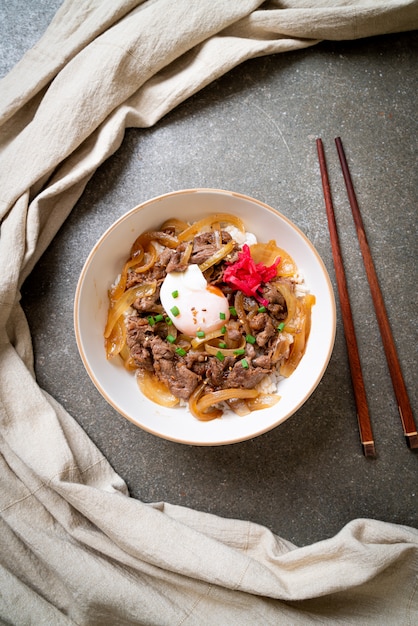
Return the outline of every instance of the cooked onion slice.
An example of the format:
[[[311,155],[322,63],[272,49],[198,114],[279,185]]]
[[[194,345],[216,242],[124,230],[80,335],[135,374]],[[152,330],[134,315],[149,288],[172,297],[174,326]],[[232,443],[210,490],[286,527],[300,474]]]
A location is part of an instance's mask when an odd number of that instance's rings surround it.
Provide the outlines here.
[[[178,235],[179,241],[186,241],[192,239],[197,234],[206,229],[217,222],[222,223],[230,223],[237,227],[242,233],[245,233],[245,228],[244,224],[240,218],[231,214],[217,213],[194,223]]]
[[[230,409],[236,414],[242,417],[249,415],[251,412],[245,399],[232,398],[226,401]]]
[[[163,223],[160,229],[162,231],[164,231],[168,229],[171,229],[178,233],[188,228],[188,224],[185,222],[176,218],[170,218]]]
[[[179,403],[179,399],[171,393],[167,386],[152,373],[146,370],[138,369],[136,375],[138,385],[142,393],[150,400],[164,407],[174,407]]]
[[[294,335],[294,340],[291,346],[289,358],[284,362],[280,368],[280,374],[283,376],[288,377],[294,372],[300,361],[305,351],[306,344],[305,325],[303,325],[302,329]]]
[[[306,294],[304,298],[305,309],[306,319],[306,327],[305,331],[306,337],[306,342],[308,339],[310,334],[312,315],[312,306],[314,306],[316,302],[316,297],[312,294]]]
[[[189,242],[188,241],[187,246],[182,255],[181,262],[181,263],[185,265],[188,264],[193,250],[193,242]]]
[[[189,408],[191,412],[194,417],[201,421],[210,421],[217,418],[221,417],[223,413],[221,409],[214,408],[205,411],[198,407],[198,401],[204,390],[206,386],[204,382],[203,384],[198,385],[194,391],[191,395],[189,399]]]
[[[311,319],[312,307],[315,303],[315,296],[309,294],[302,299],[301,298],[299,303],[300,309],[300,313],[299,317],[300,321],[298,330],[294,335],[294,341],[290,349],[290,354],[288,360],[280,367],[280,374],[286,377],[290,376],[295,370],[305,352],[311,326]]]
[[[151,244],[149,244],[144,254],[144,259],[145,261],[143,265],[139,265],[134,268],[135,273],[143,273],[147,271],[153,267],[157,259],[157,252],[155,247]]]
[[[178,238],[171,235],[167,233],[160,231],[148,231],[138,236],[131,248],[131,257],[135,253],[137,249],[141,247],[146,249],[151,241],[155,241],[169,248],[174,249],[178,246],[179,242]]]
[[[266,266],[271,266],[279,256],[280,257],[280,261],[277,267],[277,275],[283,277],[289,277],[295,275],[297,272],[297,267],[292,257],[283,249],[277,246],[274,240],[271,240],[267,243],[257,243],[250,246],[251,255],[253,258],[255,263],[262,263]]]
[[[244,399],[257,397],[259,395],[259,391],[255,389],[233,388],[226,388],[218,391],[210,392],[204,395],[197,400],[197,406],[200,411],[204,411],[215,404],[234,398]]]
[[[287,315],[284,321],[285,329],[290,332],[288,327],[295,319],[297,311],[297,297],[286,282],[283,282],[278,285],[279,290],[283,296],[286,302],[287,311]]]
[[[287,357],[289,353],[291,343],[293,343],[293,336],[286,332],[278,335],[273,351],[271,358],[271,363],[275,364],[280,360]]]
[[[218,263],[230,253],[234,249],[235,243],[233,240],[231,240],[220,248],[220,249],[205,261],[199,265],[200,270],[203,272],[212,266]]]
[[[203,338],[195,337],[191,340],[191,344],[194,349],[198,348],[200,346],[210,340],[219,337],[223,334],[221,329],[207,333]]]
[[[206,353],[213,355],[217,355],[219,352],[225,356],[236,356],[236,350],[245,348],[245,339],[243,336],[241,342],[238,346],[231,348],[221,348],[218,346],[213,345],[210,341],[206,341],[204,346]]]
[[[121,353],[122,350],[126,344],[126,327],[124,321],[123,316],[120,316],[116,321],[112,330],[109,336],[105,340],[106,358],[109,359],[114,357]]]
[[[281,398],[278,394],[261,394],[255,398],[246,399],[246,403],[250,411],[260,410],[265,408],[269,408],[273,406],[279,402]]]
[[[290,255],[286,251],[281,248],[278,248],[280,259],[281,259],[277,267],[277,275],[281,277],[290,277],[294,276],[297,272],[297,267],[294,261]]]
[[[137,367],[138,367],[133,358],[130,354],[129,346],[125,343],[120,352],[119,355],[122,358],[124,366],[128,371],[133,371],[137,369]]]
[[[237,313],[239,320],[243,326],[246,334],[251,334],[251,329],[248,321],[246,312],[244,308],[244,295],[240,290],[235,293],[234,303],[235,309]]]
[[[111,299],[114,300],[118,299],[123,293],[125,290],[127,280],[128,270],[140,264],[144,256],[144,252],[142,248],[138,249],[137,253],[126,262],[122,270],[118,283],[111,288],[110,293]]]
[[[105,338],[108,339],[117,321],[124,312],[132,305],[136,298],[150,296],[155,292],[157,284],[156,280],[139,286],[137,285],[128,289],[117,301],[112,301],[108,313],[108,317],[104,334]]]

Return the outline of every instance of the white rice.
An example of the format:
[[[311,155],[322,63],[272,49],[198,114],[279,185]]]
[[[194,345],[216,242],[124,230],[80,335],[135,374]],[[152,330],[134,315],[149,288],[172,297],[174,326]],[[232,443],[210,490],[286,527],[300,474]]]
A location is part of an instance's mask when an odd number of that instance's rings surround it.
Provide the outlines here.
[[[223,229],[229,233],[234,241],[242,248],[245,243],[250,246],[257,243],[257,238],[253,233],[247,232],[243,233],[236,227],[232,225],[228,225]]]

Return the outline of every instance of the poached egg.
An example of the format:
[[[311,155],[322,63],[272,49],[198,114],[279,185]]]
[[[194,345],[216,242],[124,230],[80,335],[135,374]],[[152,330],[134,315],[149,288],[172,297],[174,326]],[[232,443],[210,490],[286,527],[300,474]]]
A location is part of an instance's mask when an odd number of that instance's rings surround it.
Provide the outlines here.
[[[208,284],[198,265],[189,265],[185,272],[172,272],[167,275],[161,286],[160,293],[160,300],[167,314],[180,332],[193,337],[198,332],[210,333],[221,328],[230,317],[229,304],[227,299],[219,288]]]

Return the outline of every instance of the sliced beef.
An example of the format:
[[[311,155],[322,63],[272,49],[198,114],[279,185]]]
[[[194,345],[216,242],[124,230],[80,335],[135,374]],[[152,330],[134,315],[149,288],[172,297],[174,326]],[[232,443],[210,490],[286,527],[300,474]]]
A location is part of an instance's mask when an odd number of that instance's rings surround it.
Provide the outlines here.
[[[160,284],[161,284],[165,277],[167,272],[166,270],[171,258],[175,251],[168,248],[164,248],[159,255],[153,266],[148,270],[144,272],[136,272],[134,268],[128,271],[126,288],[129,288],[137,284],[141,284],[155,280]]]
[[[193,246],[190,263],[199,265],[205,261],[218,251],[221,246],[227,243],[232,239],[230,235],[227,231],[221,231],[221,237],[213,231],[208,231],[194,237]]]
[[[155,373],[159,379],[163,381],[175,396],[182,399],[187,400],[196,388],[200,380],[199,376],[188,368],[183,362],[177,362],[174,360],[167,360],[162,358],[154,362]]]
[[[249,323],[252,330],[255,331],[256,342],[259,347],[263,347],[268,343],[269,339],[277,334],[276,327],[268,313],[259,313],[249,320]]]
[[[245,358],[248,360],[252,361],[256,356],[256,351],[254,345],[250,343],[246,343],[245,348]]]
[[[264,329],[266,325],[266,321],[269,316],[265,313],[259,313],[249,318],[249,322],[251,330],[254,332],[259,332]]]
[[[152,372],[154,368],[151,354],[149,350],[139,344],[135,344],[130,350],[130,353],[136,365],[141,369],[146,370]]]
[[[184,358],[184,362],[187,367],[194,372],[203,378],[206,376],[206,371],[208,363],[208,356],[205,352],[190,350]]]
[[[174,349],[171,344],[163,340],[160,336],[154,335],[149,342],[150,348],[152,352],[154,363],[161,360],[173,361],[175,356]]]
[[[160,289],[158,286],[155,291],[151,296],[139,297],[133,302],[132,307],[138,311],[143,312],[155,312],[162,308],[159,304]]]
[[[229,374],[230,369],[235,362],[234,357],[226,357],[223,361],[219,360],[216,356],[211,356],[208,360],[208,364],[206,370],[206,377],[208,381],[208,384],[215,388],[224,386],[225,383]]]
[[[153,278],[159,280],[163,280],[167,274],[166,269],[175,251],[169,248],[164,248],[158,256],[156,261],[154,265],[150,271],[154,273]]]
[[[263,295],[269,302],[267,308],[270,314],[277,320],[282,320],[286,318],[287,312],[287,307],[285,299],[279,289],[280,281],[272,281],[264,285]]]
[[[282,305],[278,304],[269,304],[268,307],[269,313],[273,316],[275,320],[279,322],[284,320],[287,316],[287,308],[285,304],[284,308]]]
[[[153,336],[153,331],[146,320],[137,316],[132,315],[127,318],[126,326],[127,328],[127,344],[130,350],[130,353],[137,366],[148,371],[153,371],[153,361],[151,351],[148,344]]]
[[[271,354],[263,354],[253,359],[252,364],[257,367],[260,367],[266,370],[270,370],[272,366],[271,359]]]
[[[285,300],[282,294],[279,289],[280,282],[276,281],[272,281],[265,284],[263,291],[263,296],[271,303],[280,304],[285,306]]]
[[[168,263],[166,267],[166,272],[168,273],[176,271],[177,272],[184,272],[187,268],[189,263],[185,253],[189,245],[189,242],[182,242],[173,252]]]
[[[135,343],[148,344],[148,342],[153,336],[153,328],[149,324],[147,319],[136,315],[131,315],[126,318],[127,338],[128,347]]]
[[[175,349],[171,344],[156,335],[149,341],[150,349],[152,353],[155,374],[160,380],[165,383],[172,393],[177,397],[187,400],[201,379],[199,375],[189,369],[184,362],[175,355]]]
[[[244,368],[241,363],[241,361],[237,361],[228,376],[226,388],[243,388],[250,389],[255,387],[269,372],[263,368],[259,367],[253,367],[250,363],[248,368]]]
[[[242,328],[239,322],[235,319],[231,319],[225,324],[226,330],[226,334],[229,341],[237,344],[241,341],[242,337]]]

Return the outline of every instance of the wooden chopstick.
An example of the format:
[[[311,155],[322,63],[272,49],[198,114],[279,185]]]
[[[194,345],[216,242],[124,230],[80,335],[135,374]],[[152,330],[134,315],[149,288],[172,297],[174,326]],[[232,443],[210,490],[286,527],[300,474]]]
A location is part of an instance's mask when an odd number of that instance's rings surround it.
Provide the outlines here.
[[[360,211],[341,139],[337,137],[335,141],[355,225],[360,248],[371,292],[373,302],[388,366],[403,428],[404,435],[408,446],[413,449],[418,449],[418,433],[402,372],[386,309],[365,231]]]
[[[338,290],[347,347],[348,357],[356,406],[359,431],[363,452],[366,457],[375,457],[375,447],[367,400],[355,331],[342,256],[340,246],[333,205],[323,144],[321,139],[316,140],[326,210]]]

